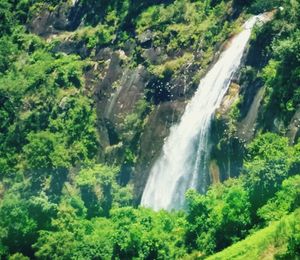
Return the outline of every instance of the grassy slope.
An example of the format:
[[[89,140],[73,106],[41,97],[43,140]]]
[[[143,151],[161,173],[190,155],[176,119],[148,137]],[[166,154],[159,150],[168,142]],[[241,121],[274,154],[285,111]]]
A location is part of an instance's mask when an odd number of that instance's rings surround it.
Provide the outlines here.
[[[258,231],[248,237],[244,240],[239,242],[220,252],[211,256],[207,259],[211,260],[242,259],[274,259],[275,255],[286,252],[288,243],[290,236],[293,232],[295,226],[300,224],[300,211],[299,209],[293,213],[289,215],[284,217],[279,221],[271,223],[268,227]]]

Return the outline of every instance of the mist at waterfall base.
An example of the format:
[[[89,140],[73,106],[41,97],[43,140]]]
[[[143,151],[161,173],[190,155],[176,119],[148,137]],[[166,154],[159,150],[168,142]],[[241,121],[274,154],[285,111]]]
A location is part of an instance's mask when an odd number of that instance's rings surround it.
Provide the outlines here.
[[[195,189],[204,193],[207,187],[209,180],[208,166],[210,153],[210,131],[211,121],[215,111],[220,105],[223,98],[227,91],[234,73],[238,70],[246,46],[251,34],[251,30],[261,15],[250,18],[243,26],[243,30],[231,40],[229,47],[221,54],[218,60],[201,81],[195,94],[188,104],[182,117],[179,123],[171,128],[170,133],[165,142],[161,154],[151,169],[141,200],[141,205],[145,207],[149,207],[155,210],[164,209],[170,210],[183,208],[185,201],[185,194],[188,189]]]

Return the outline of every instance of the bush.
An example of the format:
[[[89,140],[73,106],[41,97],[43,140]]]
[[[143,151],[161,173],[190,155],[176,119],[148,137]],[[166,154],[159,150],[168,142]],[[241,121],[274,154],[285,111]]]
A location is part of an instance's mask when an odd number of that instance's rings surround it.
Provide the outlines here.
[[[270,0],[266,1],[262,0],[256,0],[251,4],[250,8],[249,8],[252,13],[259,14],[264,12],[269,11],[277,7],[281,4],[281,1],[279,0]]]

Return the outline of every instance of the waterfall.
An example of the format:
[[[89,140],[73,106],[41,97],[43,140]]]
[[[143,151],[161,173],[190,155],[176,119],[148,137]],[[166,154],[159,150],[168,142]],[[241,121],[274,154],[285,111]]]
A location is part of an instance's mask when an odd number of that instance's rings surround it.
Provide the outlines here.
[[[155,210],[164,209],[179,209],[184,206],[185,196],[185,192],[189,189],[196,189],[204,193],[208,184],[208,164],[210,153],[210,143],[209,141],[211,121],[215,111],[219,107],[223,97],[226,93],[232,78],[239,66],[253,27],[255,23],[261,16],[254,16],[245,23],[241,32],[231,40],[229,46],[220,56],[218,60],[201,81],[195,94],[187,106],[179,124],[171,127],[169,136],[164,143],[161,154],[151,169],[142,197],[141,206],[150,207]]]

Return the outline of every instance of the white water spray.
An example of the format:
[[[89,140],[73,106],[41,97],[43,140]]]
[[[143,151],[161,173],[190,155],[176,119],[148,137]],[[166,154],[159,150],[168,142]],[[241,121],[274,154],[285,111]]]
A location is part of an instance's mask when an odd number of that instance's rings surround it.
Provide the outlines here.
[[[246,46],[251,34],[251,30],[256,22],[262,16],[255,16],[248,20],[243,27],[243,31],[233,38],[228,48],[220,55],[219,59],[201,81],[195,94],[187,106],[179,124],[173,126],[170,130],[170,134],[163,146],[162,153],[153,166],[150,172],[148,180],[142,196],[141,205],[146,207],[150,207],[155,210],[164,209],[178,209],[184,207],[185,193],[190,188],[199,190],[204,193],[208,183],[208,165],[210,150],[209,139],[211,120],[215,111],[219,106],[230,84],[231,79],[239,66]]]

